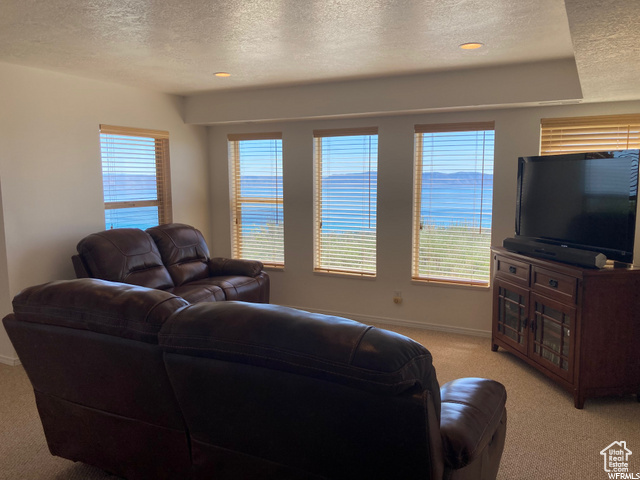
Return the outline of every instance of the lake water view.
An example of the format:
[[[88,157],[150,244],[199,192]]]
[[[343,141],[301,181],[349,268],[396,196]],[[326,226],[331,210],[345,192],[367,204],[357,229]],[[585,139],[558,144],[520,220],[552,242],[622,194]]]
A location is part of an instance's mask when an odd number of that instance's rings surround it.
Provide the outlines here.
[[[493,176],[466,172],[451,173],[424,173],[423,185],[435,184],[433,188],[425,190],[421,211],[421,219],[424,224],[441,227],[457,225],[490,229],[493,185]],[[376,188],[377,172],[366,172],[361,174],[346,174],[329,176],[323,179],[323,193],[327,210],[337,221],[324,223],[322,228],[332,231],[351,231],[376,230],[376,206],[378,199]],[[283,213],[276,203],[265,203],[264,199],[273,198],[276,193],[282,194],[283,183],[281,176],[246,176],[241,180],[242,197],[246,199],[262,199],[264,203],[246,203],[242,209],[244,231],[265,227],[270,224],[277,225],[283,223]],[[120,174],[116,180],[120,184],[135,184],[139,186],[133,198],[124,198],[115,194],[105,201],[144,200],[156,200],[155,178],[141,175],[126,175],[126,180]],[[140,226],[133,221],[129,224],[126,218],[132,209],[108,210],[108,215],[120,228]],[[147,206],[149,227],[157,224],[157,209]],[[108,174],[104,178],[105,187],[111,181]],[[484,197],[478,197],[484,185]],[[374,188],[370,193],[369,178]]]
[[[423,178],[424,192],[421,211],[421,216],[423,224],[442,227],[455,226],[481,227],[490,230],[493,186],[493,176],[466,172],[450,173],[424,173]],[[325,212],[338,221],[323,222],[323,229],[334,231],[351,231],[374,230],[376,225],[376,206],[378,199],[376,188],[377,180],[377,172],[365,173],[359,174],[344,174],[327,177],[322,181]],[[247,228],[259,228],[270,224],[278,224],[282,222],[282,211],[273,204],[266,203],[252,204],[248,203],[242,207],[243,225]],[[273,198],[274,192],[282,192],[282,177],[269,177],[249,176],[242,178],[242,198]],[[375,188],[369,189],[369,177]],[[484,195],[480,195],[484,186]]]

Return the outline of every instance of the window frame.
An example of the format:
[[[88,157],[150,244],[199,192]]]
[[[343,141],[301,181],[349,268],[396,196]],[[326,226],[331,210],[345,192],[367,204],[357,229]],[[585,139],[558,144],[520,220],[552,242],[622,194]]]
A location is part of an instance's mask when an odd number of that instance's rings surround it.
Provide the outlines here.
[[[148,207],[158,207],[158,224],[165,224],[173,222],[172,212],[169,137],[169,131],[147,129],[99,124],[101,166],[103,179],[103,197],[105,212],[105,228],[115,228],[107,226],[106,210]],[[103,154],[103,144],[114,137],[143,137],[153,139],[155,148],[155,168],[156,200],[105,201],[104,170],[109,168],[109,163]]]
[[[423,134],[448,134],[456,132],[472,132],[493,131],[493,154],[490,160],[491,164],[491,175],[493,179],[495,152],[495,121],[489,121],[485,122],[473,122],[438,124],[419,124],[414,126],[414,184],[412,221],[413,225],[412,240],[411,280],[418,283],[435,283],[455,285],[459,286],[490,287],[491,255],[491,237],[493,224],[492,197],[490,200],[491,212],[487,214],[483,209],[485,192],[484,163],[482,169],[482,192],[480,196],[480,233],[488,229],[488,240],[486,244],[487,254],[487,262],[485,279],[481,280],[470,278],[462,278],[424,274],[420,273],[421,255],[422,206],[423,188],[422,190],[424,165]],[[488,228],[482,227],[482,221],[488,214],[491,220]]]
[[[324,274],[333,274],[341,276],[353,276],[363,278],[375,278],[377,274],[377,184],[378,158],[378,127],[354,127],[356,128],[322,129],[313,131],[314,143],[314,236],[313,272]],[[375,136],[376,140],[375,153],[375,167],[376,179],[374,184],[375,189],[374,216],[376,221],[373,250],[373,268],[353,268],[341,266],[337,267],[328,264],[324,259],[327,252],[322,245],[327,241],[323,233],[323,211],[324,207],[323,196],[323,168],[326,164],[323,158],[323,139],[339,137],[356,137],[358,136]],[[371,190],[372,182],[369,180],[369,204],[371,204]],[[368,154],[370,159],[372,154],[370,146]],[[368,215],[372,215],[370,210]]]
[[[265,132],[261,133],[231,134],[227,135],[230,182],[230,208],[232,257],[239,259],[251,259],[243,253],[248,248],[242,241],[242,209],[243,205],[275,204],[277,209],[280,213],[280,221],[283,231],[282,236],[281,251],[270,251],[273,258],[281,256],[282,261],[264,258],[250,258],[262,262],[265,267],[277,269],[283,269],[285,265],[284,236],[284,193],[282,132]],[[242,177],[240,171],[241,167],[240,142],[247,141],[268,141],[271,140],[280,140],[278,153],[279,157],[276,161],[275,175],[282,177],[282,185],[276,197],[241,197],[241,183]]]

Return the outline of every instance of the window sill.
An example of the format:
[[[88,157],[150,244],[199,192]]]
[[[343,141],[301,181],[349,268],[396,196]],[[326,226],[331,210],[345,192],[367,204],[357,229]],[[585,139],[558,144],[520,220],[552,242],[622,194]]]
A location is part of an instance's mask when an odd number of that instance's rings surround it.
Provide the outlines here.
[[[344,272],[337,271],[319,270],[313,270],[314,275],[326,276],[342,278],[359,279],[371,281],[377,278],[375,274],[367,274]]]
[[[263,268],[266,271],[271,271],[273,272],[280,271],[278,272],[285,271],[285,265],[264,265]]]
[[[442,287],[469,288],[474,289],[489,290],[491,286],[489,282],[485,283],[477,283],[461,281],[451,281],[434,279],[418,278],[412,278],[411,283],[415,285],[428,285],[426,284]]]

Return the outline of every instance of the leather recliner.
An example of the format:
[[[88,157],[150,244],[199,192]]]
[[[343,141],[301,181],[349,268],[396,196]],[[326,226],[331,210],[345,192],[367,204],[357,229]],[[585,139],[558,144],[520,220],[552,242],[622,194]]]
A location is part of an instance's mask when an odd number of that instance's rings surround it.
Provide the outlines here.
[[[34,388],[37,404],[51,454],[97,466],[129,479],[439,479],[496,479],[504,444],[506,428],[505,387],[492,380],[467,378],[452,381],[439,388],[429,350],[405,336],[342,318],[310,313],[280,306],[233,301],[190,304],[169,292],[93,279],[75,279],[31,287],[15,296],[13,313],[2,320]]]
[[[28,288],[17,295],[13,302],[14,312],[3,319],[4,326],[34,389],[36,404],[51,454],[75,461],[84,462],[125,478],[168,480],[190,478],[191,454],[183,417],[164,366],[163,349],[157,344],[157,334],[164,323],[175,311],[188,305],[185,300],[163,291],[94,279],[82,279],[50,283],[45,286]]]
[[[96,278],[164,290],[184,298],[190,303],[209,301],[236,300],[263,303],[269,303],[270,280],[261,262],[236,259],[210,258],[208,247],[201,232],[192,226],[174,223],[149,228],[145,231],[134,228],[113,229],[89,235],[80,241],[77,246],[78,254],[72,257],[77,278]]]

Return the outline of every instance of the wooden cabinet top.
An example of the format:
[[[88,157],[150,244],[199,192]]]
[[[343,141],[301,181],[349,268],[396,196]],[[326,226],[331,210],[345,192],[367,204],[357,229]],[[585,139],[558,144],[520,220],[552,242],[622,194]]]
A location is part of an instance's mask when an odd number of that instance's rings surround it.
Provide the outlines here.
[[[492,251],[494,255],[498,255],[544,268],[551,268],[555,271],[576,277],[607,276],[612,275],[616,276],[623,275],[629,275],[631,276],[640,275],[640,267],[636,266],[619,266],[609,263],[603,268],[599,269],[595,268],[585,268],[551,260],[534,257],[513,252],[508,250],[503,247],[492,247]]]

